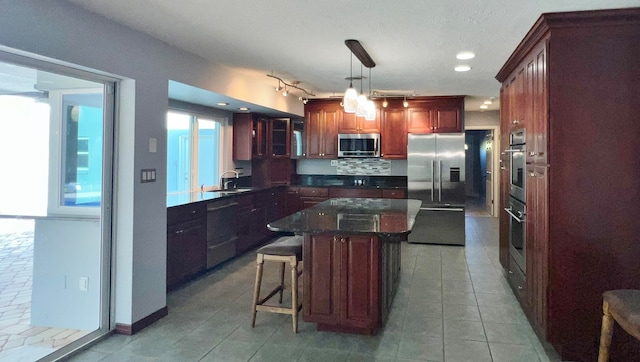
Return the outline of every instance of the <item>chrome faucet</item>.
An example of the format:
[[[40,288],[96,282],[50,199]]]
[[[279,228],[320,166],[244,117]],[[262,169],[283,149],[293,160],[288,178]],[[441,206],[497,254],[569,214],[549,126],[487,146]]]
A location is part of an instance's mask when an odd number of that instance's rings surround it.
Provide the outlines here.
[[[220,176],[220,181],[221,189],[225,190],[228,188],[228,184],[232,181],[223,182],[223,176],[228,173],[233,173],[235,174],[235,178],[239,178],[239,172],[238,172],[234,170],[227,170],[229,171],[224,171]]]

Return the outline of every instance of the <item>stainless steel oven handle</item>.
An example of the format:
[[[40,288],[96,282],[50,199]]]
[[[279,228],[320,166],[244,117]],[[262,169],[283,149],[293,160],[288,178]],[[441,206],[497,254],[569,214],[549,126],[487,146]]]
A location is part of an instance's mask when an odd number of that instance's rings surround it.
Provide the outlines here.
[[[522,148],[514,149],[508,149],[503,152],[510,153],[515,153],[524,152],[526,150],[523,146]]]
[[[504,208],[505,211],[514,219],[519,223],[521,223],[525,221],[523,217],[522,219],[515,214],[513,212],[511,208]],[[524,213],[519,212],[521,217],[524,216]]]

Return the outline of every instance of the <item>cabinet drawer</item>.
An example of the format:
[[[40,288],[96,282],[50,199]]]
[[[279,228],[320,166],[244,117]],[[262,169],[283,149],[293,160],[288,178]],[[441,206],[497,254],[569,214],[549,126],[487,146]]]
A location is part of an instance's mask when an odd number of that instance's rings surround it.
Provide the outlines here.
[[[201,219],[206,217],[206,204],[202,203],[192,203],[190,204],[173,207],[167,209],[167,225],[174,225],[180,223],[186,222],[197,219]]]
[[[329,189],[327,188],[305,187],[300,187],[299,191],[299,195],[302,197],[328,197],[329,195]]]
[[[382,198],[386,198],[403,199],[407,197],[406,194],[406,190],[402,189],[383,189],[382,192]]]
[[[369,189],[347,188],[331,188],[329,194],[331,198],[337,197],[354,198],[378,198],[382,195],[379,189]]]

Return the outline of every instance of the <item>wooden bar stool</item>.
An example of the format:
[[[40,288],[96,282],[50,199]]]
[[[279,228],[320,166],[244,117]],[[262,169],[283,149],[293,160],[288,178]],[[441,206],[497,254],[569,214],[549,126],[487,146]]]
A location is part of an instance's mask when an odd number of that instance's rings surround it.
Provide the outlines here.
[[[278,239],[274,242],[257,250],[257,268],[252,309],[252,327],[255,327],[255,323],[257,311],[262,311],[292,315],[293,330],[296,334],[298,325],[297,321],[298,313],[301,309],[302,305],[298,303],[298,278],[301,274],[297,267],[298,262],[302,260],[302,252],[303,236],[286,236]],[[260,299],[260,290],[262,279],[264,261],[273,261],[280,262],[280,284],[275,288],[264,298]],[[283,292],[286,289],[290,289],[285,287],[284,279],[286,262],[291,266],[291,307],[287,308],[268,305],[263,304],[279,292],[279,303],[282,304]]]
[[[598,362],[607,362],[609,358],[609,348],[611,343],[614,325],[614,321],[618,323],[624,330],[636,339],[640,340],[640,290],[611,290],[603,293],[603,314]]]

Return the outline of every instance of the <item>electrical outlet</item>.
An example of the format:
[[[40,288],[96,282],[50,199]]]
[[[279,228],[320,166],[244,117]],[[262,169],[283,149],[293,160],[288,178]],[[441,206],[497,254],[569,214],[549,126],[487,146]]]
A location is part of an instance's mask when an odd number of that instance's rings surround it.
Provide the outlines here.
[[[331,160],[330,163],[331,166],[337,166],[337,160]]]
[[[87,291],[88,289],[88,277],[80,277],[79,280],[79,290],[82,291]]]

